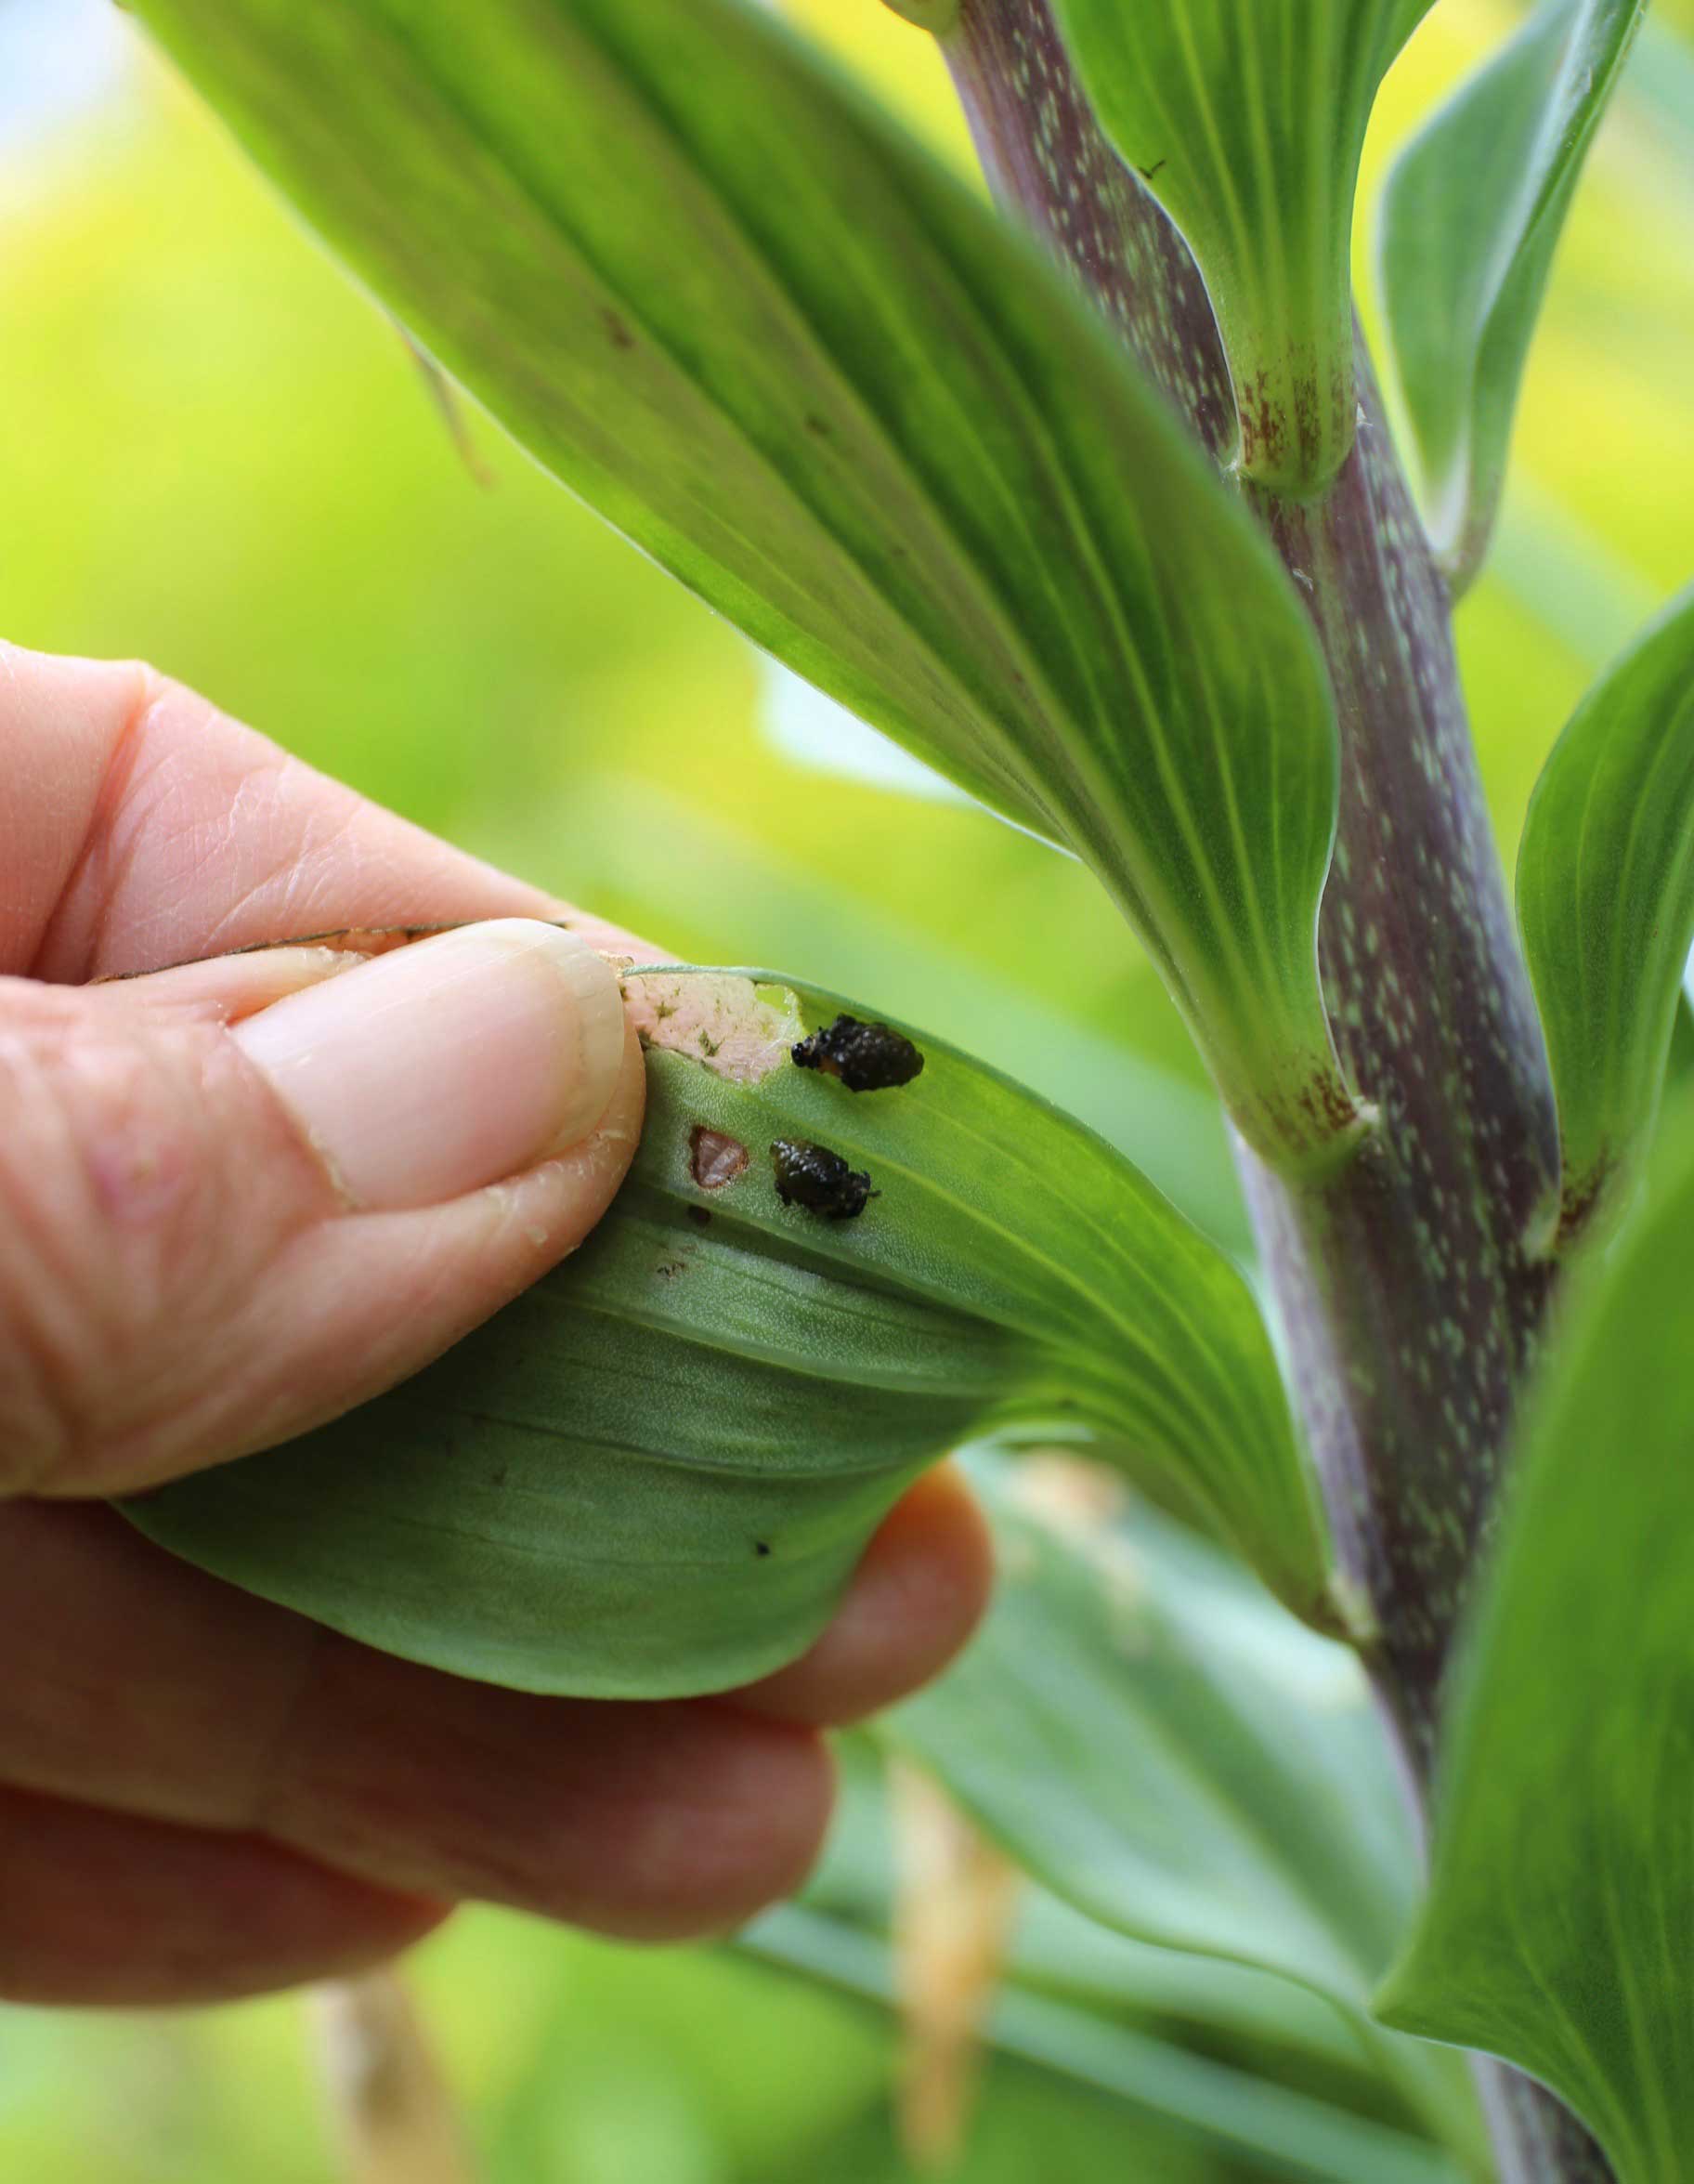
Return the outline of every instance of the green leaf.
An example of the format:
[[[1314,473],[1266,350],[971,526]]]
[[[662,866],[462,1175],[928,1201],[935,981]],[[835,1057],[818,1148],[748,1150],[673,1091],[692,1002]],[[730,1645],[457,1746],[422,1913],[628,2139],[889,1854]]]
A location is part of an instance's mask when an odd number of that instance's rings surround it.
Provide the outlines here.
[[[981,948],[981,929],[960,927],[957,908],[967,893],[1036,885],[1031,860],[1004,858],[1005,844],[982,836],[967,847],[955,835],[937,844],[936,873],[923,891],[932,907],[885,897],[879,865],[861,867],[850,887],[830,881],[809,857],[719,818],[643,773],[585,782],[573,803],[579,838],[639,842],[643,919],[651,929],[675,934],[711,927],[746,935],[752,957],[827,955],[830,982],[854,991],[875,991],[886,1011],[926,1022],[932,1034],[1003,1069],[1105,1137],[1231,1258],[1248,1264],[1256,1249],[1225,1119],[1211,1091],[1182,1069],[1156,997],[1140,990],[1132,963],[1122,1001],[1109,972],[1078,982],[1068,965],[1111,948],[1108,916],[1085,922],[1055,889],[1053,909],[1014,956],[997,943]],[[1075,942],[1074,957],[1046,954],[1048,975],[1039,977],[1043,954],[1058,933]],[[895,853],[918,854],[919,832],[902,831]]]
[[[1328,2002],[1273,1975],[1237,1963],[1146,1943],[1102,1926],[1023,1874],[1005,1941],[1005,1980],[1098,2012],[1200,2028],[1208,2045],[1221,2040],[1337,2077],[1367,2082],[1376,2074],[1351,2028]],[[892,1755],[880,1733],[858,1728],[832,1737],[838,1785],[837,1808],[824,1853],[797,1902],[805,1911],[864,1934],[886,1937],[893,1926],[897,1861],[910,1847],[899,1849],[886,1783]],[[1006,1532],[993,1502],[987,1510],[999,1547],[1021,1552],[1022,1534]],[[774,1911],[737,1936],[757,1950],[766,1928],[787,1923]]]
[[[825,1622],[872,1529],[916,1471],[973,1433],[1041,1431],[1096,1436],[1108,1458],[1228,1535],[1304,1613],[1326,1615],[1327,1562],[1314,1498],[1257,1307],[1235,1269],[1102,1141],[997,1074],[927,1040],[921,1074],[901,1087],[861,1092],[788,1059],[791,1043],[838,1014],[837,999],[745,974],[639,969],[627,985],[648,1038],[649,1114],[631,1181],[582,1251],[418,1379],[287,1448],[200,1474],[129,1505],[150,1536],[226,1577],[380,1646],[460,1673],[531,1689],[633,1697],[727,1687],[793,1658]],[[833,1218],[778,1198],[774,1144],[819,1144],[842,1157],[877,1192],[856,1217]]]
[[[981,2031],[990,2047],[1036,2060],[1154,2112],[1307,2184],[1316,2180],[1458,2184],[1458,2177],[1490,2173],[1464,2065],[1429,2044],[1380,2035],[1371,2045],[1327,2002],[1281,1978],[1228,1961],[1138,1942],[1098,1924],[1028,1879],[1018,1894],[999,1988]],[[893,1904],[896,1850],[877,1737],[862,1731],[834,1739],[840,1791],[828,1845],[799,1900],[769,1911],[736,1938],[737,1946],[893,2002],[900,1992],[886,1940],[897,1918]],[[1016,1556],[1023,1550],[1023,1518],[1003,1528],[998,1496],[989,1507],[1000,1546]],[[1460,2154],[1459,2164],[1412,2132],[1420,2125]],[[1407,2058],[1423,2073],[1414,2085],[1392,2064]],[[1379,2120],[1393,2101],[1394,2127]]]
[[[1694,925],[1694,588],[1671,606],[1588,695],[1555,746],[1531,800],[1516,875],[1518,914],[1546,1038],[1559,1109],[1563,1167],[1560,1234],[1571,1239],[1600,1211],[1613,1218],[1625,1208],[1657,1112]]]
[[[1166,2119],[1209,2155],[1244,2160],[1250,2166],[1222,2173],[1321,2184],[1460,2184],[1461,2171],[1437,2147],[1401,2129],[1270,2076],[1178,2044],[1161,2026],[1147,2031],[1020,1984],[1001,1991],[982,2032],[990,2048],[1035,2064],[1117,2102],[1114,2164],[1137,2177],[1167,2177],[1165,2137],[1149,2147],[1128,2138],[1135,2118]],[[757,1955],[882,2003],[897,1999],[889,1950],[870,1934],[799,1906],[787,1905],[758,1922],[747,1943]],[[1032,2174],[1025,2164],[996,2174]]]
[[[1588,150],[1646,11],[1646,0],[1546,0],[1492,61],[1477,72],[1411,142],[1391,171],[1382,203],[1378,243],[1382,295],[1390,341],[1424,475],[1432,536],[1456,591],[1467,584],[1484,559],[1496,515],[1521,376],[1552,259]]]
[[[1205,278],[1231,364],[1242,425],[1242,467],[1267,487],[1301,495],[1320,489],[1348,456],[1357,419],[1350,255],[1353,205],[1363,138],[1381,78],[1431,0],[1059,0],[1057,11],[1078,72],[1106,130],[1182,231]]]
[[[1694,1127],[1684,1118],[1650,1208],[1626,1230],[1610,1262],[1589,1262],[1587,1288],[1565,1324],[1529,1415],[1493,1563],[1462,1655],[1441,1763],[1431,1891],[1410,1946],[1381,1998],[1382,2014],[1404,2030],[1498,2053],[1542,2078],[1580,2112],[1609,2152],[1621,2184],[1684,2184],[1694,2176],[1694,2013],[1688,2008],[1687,1941],[1694,1928],[1694,1643],[1689,1633],[1694,1578],[1694,1389],[1688,1334],[1694,1285]]]
[[[1044,1885],[1094,1918],[1139,1940],[1247,1963],[1297,1981],[1360,2017],[1411,1912],[1417,1859],[1382,1733],[1354,1655],[1300,1628],[1215,1550],[1143,1507],[1117,1523],[1088,1496],[1067,1504],[1065,1483],[1033,1466],[972,1473],[990,1505],[1000,1546],[998,1591],[983,1631],[942,1682],[886,1717],[886,1733],[939,1776],[966,1811]]]
[[[1283,1164],[1335,1156],[1358,1122],[1336,1066],[1318,984],[1314,924],[1336,820],[1338,756],[1328,684],[1297,600],[1265,540],[1068,284],[986,207],[753,5],[719,0],[491,0],[448,10],[411,0],[144,0],[141,11],[273,175],[360,275],[549,468],[758,641],[1004,814],[1074,850],[1098,871],[1157,961],[1248,1140]]]

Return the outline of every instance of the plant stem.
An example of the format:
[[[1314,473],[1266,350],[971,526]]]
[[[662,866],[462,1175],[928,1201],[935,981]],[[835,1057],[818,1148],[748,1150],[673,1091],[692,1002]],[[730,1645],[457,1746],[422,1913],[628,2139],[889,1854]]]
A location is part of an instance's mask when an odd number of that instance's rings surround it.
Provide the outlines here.
[[[1101,134],[1062,46],[1046,0],[963,0],[956,24],[942,45],[986,177],[997,198],[1019,215],[1108,317],[1149,377],[1164,391],[1187,427],[1221,461],[1232,457],[1240,438],[1230,376],[1204,283],[1182,239]]]
[[[1348,1167],[1310,1186],[1292,1186],[1246,1160],[1248,1188],[1344,1569],[1369,1605],[1378,1634],[1370,1663],[1415,1782],[1427,1782],[1447,1648],[1496,1482],[1500,1450],[1547,1301],[1549,1272],[1524,1244],[1557,1189],[1556,1123],[1541,1037],[1510,922],[1453,660],[1446,595],[1385,431],[1363,356],[1356,449],[1321,498],[1304,503],[1245,493],[1293,576],[1328,660],[1340,732],[1343,778],[1336,850],[1321,915],[1320,955],[1336,1042],[1355,1086],[1382,1109],[1383,1126]],[[1186,421],[1215,451],[1234,445],[1218,409],[1229,381],[1205,289],[1179,237],[1103,139],[1072,74],[1043,0],[965,0],[946,49],[990,177],[1098,299]]]
[[[1343,1565],[1368,1600],[1380,1634],[1369,1665],[1425,1811],[1449,1648],[1492,1515],[1518,1392],[1535,1352],[1551,1291],[1551,1265],[1529,1248],[1557,1195],[1557,1131],[1542,1041],[1509,918],[1453,657],[1447,601],[1388,437],[1362,350],[1359,439],[1345,467],[1319,503],[1260,503],[1260,512],[1307,600],[1329,664],[1342,732],[1343,782],[1336,855],[1320,921],[1320,951],[1332,1025],[1350,1080],[1380,1106],[1384,1126],[1350,1166],[1314,1189],[1283,1184],[1243,1151],[1242,1169]],[[1505,2184],[1609,2184],[1610,2171],[1592,2140],[1550,2095],[1505,2066],[1485,2060],[1477,2068]]]
[[[1336,851],[1320,917],[1319,955],[1337,1049],[1356,1090],[1379,1106],[1382,1125],[1348,1166],[1312,1185],[1289,1184],[1242,1151],[1243,1172],[1340,1561],[1375,1625],[1367,1660],[1420,1811],[1426,1812],[1445,1667],[1479,1548],[1486,1537],[1518,1395],[1541,1336],[1553,1275],[1535,1247],[1557,1189],[1557,1124],[1544,1046],[1507,907],[1453,655],[1448,599],[1389,439],[1361,345],[1359,438],[1345,465],[1319,499],[1298,502],[1246,491],[1299,590],[1329,664],[1342,743],[1342,788]],[[991,184],[1073,271],[1202,442],[1227,459],[1237,440],[1226,366],[1204,286],[1179,236],[1103,137],[1070,68],[1046,0],[966,0],[944,46]],[[1550,2097],[1502,2065],[1479,2069],[1508,2184],[1608,2184],[1604,2159]]]
[[[1478,2058],[1475,2073],[1498,2158],[1500,2184],[1613,2184],[1611,2168],[1580,2123],[1547,2091],[1518,2072],[1489,2058]]]
[[[1360,353],[1360,432],[1346,465],[1320,500],[1298,503],[1250,495],[1303,595],[1328,662],[1341,734],[1342,784],[1337,844],[1320,922],[1320,954],[1332,1027],[1349,1079],[1381,1109],[1382,1127],[1349,1166],[1312,1188],[1286,1184],[1244,1158],[1250,1202],[1294,1357],[1297,1397],[1322,1472],[1343,1566],[1369,1602],[1379,1633],[1374,1669],[1415,1778],[1428,1777],[1448,1649],[1495,1497],[1503,1449],[1548,1301],[1551,1264],[1526,1246],[1557,1190],[1556,1120],[1543,1043],[1508,911],[1453,661],[1446,596],[1385,429],[1366,359]]]

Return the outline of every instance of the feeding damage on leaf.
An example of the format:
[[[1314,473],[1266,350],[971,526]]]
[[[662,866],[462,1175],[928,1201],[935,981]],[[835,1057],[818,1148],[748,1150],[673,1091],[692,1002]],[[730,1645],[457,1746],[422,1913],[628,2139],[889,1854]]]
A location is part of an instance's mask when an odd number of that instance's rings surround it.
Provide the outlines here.
[[[786,1062],[804,1030],[795,996],[784,987],[759,985],[741,974],[664,971],[627,975],[623,989],[627,1014],[645,1048],[673,1052],[701,1063],[718,1076],[738,1084],[756,1084]]]
[[[623,983],[626,1007],[645,1049],[675,1053],[739,1085],[756,1085],[786,1063],[833,1079],[854,1093],[896,1089],[911,1083],[924,1069],[924,1054],[910,1038],[886,1024],[839,1012],[828,1024],[806,1033],[797,996],[787,988],[736,974],[632,970]],[[781,1203],[832,1221],[856,1220],[876,1196],[869,1174],[827,1145],[809,1140],[783,1137],[770,1145],[776,1195]],[[697,1120],[688,1129],[687,1173],[694,1185],[705,1193],[723,1190],[747,1173],[750,1155],[741,1138]],[[701,1223],[710,1219],[703,1208],[690,1210]]]
[[[724,1188],[746,1171],[750,1159],[745,1144],[729,1135],[697,1123],[690,1134],[690,1172],[695,1183],[702,1189],[710,1191]]]

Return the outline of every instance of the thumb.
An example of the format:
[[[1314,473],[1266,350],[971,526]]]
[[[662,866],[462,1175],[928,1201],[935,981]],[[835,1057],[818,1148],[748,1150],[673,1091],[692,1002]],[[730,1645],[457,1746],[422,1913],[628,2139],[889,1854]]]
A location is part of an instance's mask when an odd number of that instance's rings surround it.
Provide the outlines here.
[[[227,960],[111,986],[72,989],[0,978],[0,1493],[107,1494],[130,1490],[286,1439],[375,1394],[429,1361],[575,1247],[610,1202],[632,1156],[642,1117],[643,1070],[613,969],[574,935],[527,920],[505,920],[443,934],[371,961],[305,948]]]

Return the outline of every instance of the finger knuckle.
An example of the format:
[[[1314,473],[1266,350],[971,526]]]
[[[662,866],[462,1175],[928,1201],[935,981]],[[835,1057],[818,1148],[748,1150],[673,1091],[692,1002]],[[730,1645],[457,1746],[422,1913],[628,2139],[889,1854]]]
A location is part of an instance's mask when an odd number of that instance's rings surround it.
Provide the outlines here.
[[[90,1011],[76,995],[7,981],[0,1005],[0,1491],[65,1481],[92,1453],[151,1432],[179,1392],[181,1362],[207,1324],[209,1304],[228,1283],[228,1239],[241,1226],[230,1200],[228,1164],[206,1157],[208,1038],[202,1027],[153,1025],[120,1011]]]

